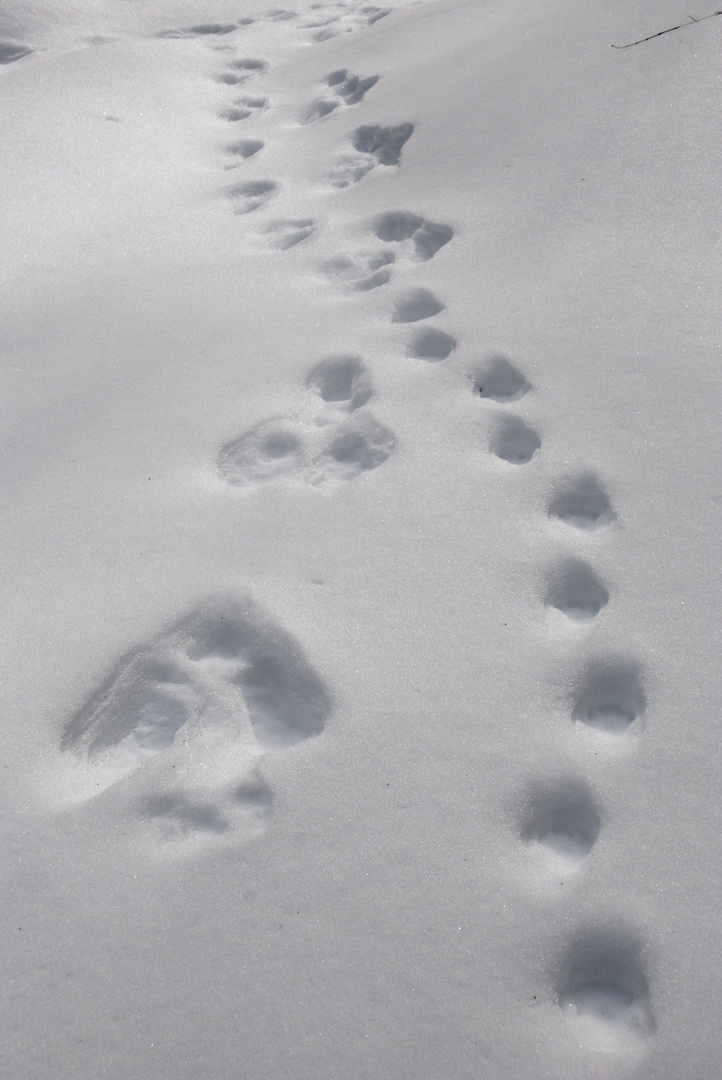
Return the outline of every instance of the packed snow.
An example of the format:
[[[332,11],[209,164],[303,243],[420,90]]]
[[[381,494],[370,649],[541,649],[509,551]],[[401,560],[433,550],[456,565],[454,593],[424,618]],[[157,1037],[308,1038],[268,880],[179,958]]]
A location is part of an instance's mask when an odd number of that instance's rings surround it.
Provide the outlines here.
[[[4,994],[0,1073],[11,1080],[704,1080],[721,1076],[719,900],[719,286],[719,62],[722,21],[713,5],[675,0],[322,0],[269,11],[260,0],[0,0],[0,93],[3,104],[0,351],[4,374],[2,936]]]

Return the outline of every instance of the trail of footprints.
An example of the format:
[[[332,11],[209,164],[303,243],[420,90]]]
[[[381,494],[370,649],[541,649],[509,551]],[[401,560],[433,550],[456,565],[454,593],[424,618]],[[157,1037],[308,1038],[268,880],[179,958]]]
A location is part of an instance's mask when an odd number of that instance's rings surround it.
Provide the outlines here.
[[[94,798],[111,788],[131,803],[136,817],[166,851],[192,851],[209,844],[252,839],[263,831],[272,810],[272,795],[257,768],[263,757],[322,733],[330,711],[330,697],[297,643],[247,596],[225,594],[208,598],[153,639],[127,653],[66,725],[61,748],[73,753],[76,764],[74,782],[79,798]],[[267,417],[228,441],[218,452],[217,473],[229,488],[249,491],[276,480],[332,489],[380,466],[394,452],[396,437],[366,408],[374,393],[371,374],[360,357],[350,352],[321,358],[306,374],[304,405],[292,415]],[[268,71],[267,61],[251,56],[226,55],[215,81],[242,92],[224,107],[218,116],[233,126],[262,116],[271,107],[268,98],[245,87]],[[376,76],[360,77],[342,68],[323,78],[319,94],[300,116],[301,126],[313,123],[334,110],[358,105],[378,80]],[[386,9],[337,4],[315,6],[309,26],[318,41],[363,27],[388,14]],[[397,163],[405,133],[359,129],[350,140],[368,160],[366,168]],[[245,215],[261,209],[279,190],[276,180],[252,177],[225,189],[235,214]],[[263,229],[277,250],[288,250],[310,237],[316,224],[311,217],[268,220]],[[162,31],[159,37],[171,40],[226,38],[253,19],[236,23],[208,23]],[[224,169],[236,169],[265,149],[262,137],[235,138],[224,146]],[[298,14],[277,10],[266,15],[271,21],[292,23]],[[414,225],[423,249],[423,220]]]
[[[322,733],[330,711],[329,695],[296,642],[247,597],[227,595],[207,599],[155,639],[127,654],[67,725],[62,745],[84,759],[88,795],[124,780],[143,776],[136,805],[141,818],[169,842],[259,835],[271,811],[272,796],[256,768],[262,757]],[[230,488],[252,490],[276,480],[332,489],[383,465],[394,452],[396,437],[366,408],[374,393],[371,373],[353,350],[319,360],[306,375],[304,405],[292,415],[266,417],[226,442],[218,451],[217,476]],[[616,927],[584,932],[571,941],[557,965],[552,994],[576,1040],[600,1051],[620,1051],[638,1044],[655,1029],[641,950],[633,935]],[[582,543],[614,522],[615,514],[602,481],[590,470],[559,479],[548,500],[548,517],[568,532],[570,554],[550,570],[544,602],[552,622],[576,635],[590,632],[610,599],[608,589],[577,551]],[[519,821],[519,843],[541,870],[569,883],[593,857],[605,817],[586,781],[569,775],[532,785]],[[384,210],[367,223],[368,246],[329,258],[317,269],[351,296],[386,287],[407,265],[431,261],[454,237],[453,227],[408,210]],[[639,734],[646,705],[640,663],[626,655],[591,654],[570,704],[569,721],[581,736],[620,745]],[[489,452],[509,473],[538,459],[541,437],[518,410],[534,386],[507,358],[498,356],[472,373],[473,392],[489,411]],[[415,127],[404,123],[356,126],[329,174],[331,189],[346,189],[377,169],[398,168]],[[431,363],[447,361],[458,347],[453,333],[429,322],[445,310],[444,302],[418,283],[393,294],[388,322],[412,327],[405,346],[408,357]],[[308,18],[282,8],[267,13],[266,19],[312,30],[317,42],[362,28],[387,15],[389,9],[338,3],[314,5]],[[334,111],[359,106],[379,78],[339,69],[322,78],[316,98],[299,113],[300,125],[316,123]],[[254,177],[225,189],[234,213],[247,215],[263,207],[279,189],[275,180]],[[316,226],[312,217],[268,220],[263,228],[273,246],[284,252],[310,238]],[[217,81],[234,89],[264,76],[266,61],[243,56],[225,61]],[[270,106],[269,98],[255,92],[234,98],[218,115],[234,125],[262,115]],[[226,37],[253,19],[234,24],[210,23],[162,32],[163,38]],[[227,143],[225,168],[235,168],[263,152],[264,140],[250,137]],[[0,42],[0,62],[9,63],[25,53]]]
[[[618,1052],[638,1046],[655,1028],[640,949],[633,936],[616,927],[584,932],[575,939],[557,967],[555,997],[577,1040],[600,1052]],[[572,879],[592,855],[602,827],[602,816],[592,793],[582,779],[566,776],[552,783],[537,785],[529,796],[520,821],[519,836],[533,860],[563,882]],[[593,654],[583,672],[570,706],[570,720],[578,731],[613,746],[631,738],[640,727],[646,705],[639,663],[626,656]],[[541,448],[538,434],[509,409],[533,389],[526,377],[501,356],[489,364],[474,381],[474,391],[494,408],[504,407],[492,431],[490,450],[503,461],[514,466],[529,464]],[[572,553],[550,572],[545,602],[554,619],[579,632],[591,627],[611,598],[606,588],[586,561]],[[548,516],[568,529],[570,541],[582,541],[613,523],[615,515],[603,485],[594,473],[587,471],[559,480],[548,502]]]

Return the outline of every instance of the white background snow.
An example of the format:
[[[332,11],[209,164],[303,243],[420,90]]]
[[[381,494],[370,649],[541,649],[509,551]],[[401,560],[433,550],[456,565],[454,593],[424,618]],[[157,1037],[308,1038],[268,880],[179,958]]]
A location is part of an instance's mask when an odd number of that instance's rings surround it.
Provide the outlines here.
[[[308,4],[270,13],[262,0],[0,0],[2,475],[2,1074],[10,1080],[560,1080],[635,1076],[643,1080],[710,1080],[722,1074],[719,1028],[719,389],[719,63],[722,22],[702,0],[434,0],[382,8],[357,0]],[[626,49],[613,49],[678,25],[680,29]]]

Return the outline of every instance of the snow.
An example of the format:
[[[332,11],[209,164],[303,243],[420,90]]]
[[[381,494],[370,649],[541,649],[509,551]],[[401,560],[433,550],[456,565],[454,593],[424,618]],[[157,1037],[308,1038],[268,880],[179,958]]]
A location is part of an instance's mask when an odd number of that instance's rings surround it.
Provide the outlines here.
[[[722,23],[702,2],[587,0],[433,0],[379,6],[348,1],[271,11],[253,0],[0,0],[0,51],[4,128],[0,343],[4,375],[2,933],[4,968],[2,1074],[14,1079],[213,1080],[575,1080],[579,1077],[707,1080],[719,1074],[718,518],[719,258],[718,46]]]

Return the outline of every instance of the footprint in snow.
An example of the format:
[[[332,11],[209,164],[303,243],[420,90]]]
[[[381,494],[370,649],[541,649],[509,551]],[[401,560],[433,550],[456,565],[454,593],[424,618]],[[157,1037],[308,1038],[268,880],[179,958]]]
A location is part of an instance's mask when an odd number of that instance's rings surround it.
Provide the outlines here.
[[[550,579],[546,601],[548,606],[563,614],[570,621],[577,624],[587,624],[592,622],[609,601],[609,594],[588,565],[580,560],[567,559],[555,570]]]
[[[409,343],[407,352],[410,357],[424,360],[428,362],[440,362],[448,358],[456,347],[457,341],[452,335],[432,327],[426,327],[416,332]]]
[[[371,398],[373,391],[370,376],[361,359],[353,354],[327,357],[314,367],[307,377],[308,403],[305,418],[273,418],[260,422],[221,448],[218,459],[218,475],[229,485],[248,489],[272,479],[293,477],[313,486],[348,481],[383,464],[395,449],[396,442],[394,434],[366,411],[358,412]]]
[[[600,738],[617,742],[624,740],[640,730],[646,703],[641,677],[641,668],[639,664],[624,657],[595,658],[586,670],[572,706],[572,718],[574,722],[585,726],[587,730]]]
[[[111,673],[66,725],[61,748],[76,755],[90,797],[133,775],[132,798],[145,822],[155,825],[164,839],[207,839],[224,834],[248,838],[260,832],[270,813],[271,794],[255,771],[261,757],[322,733],[330,710],[328,694],[297,643],[247,596],[223,595],[208,598],[157,637],[123,655]]]
[[[374,236],[385,243],[399,244],[399,255],[414,261],[426,261],[432,258],[440,248],[450,241],[453,236],[453,229],[449,226],[431,222],[421,216],[404,211],[392,211],[379,215],[374,219],[371,230]],[[354,291],[368,291],[389,283],[391,276],[391,266],[397,262],[397,253],[388,246],[374,251],[359,251],[352,254],[339,255],[323,263],[319,269],[330,279],[349,284],[349,288]]]
[[[305,125],[312,123],[328,115],[333,111],[342,106],[352,106],[361,102],[368,90],[375,86],[378,81],[378,76],[371,76],[364,78],[349,73],[347,69],[340,69],[329,74],[323,81],[324,91],[301,113],[300,122]]]
[[[315,230],[316,226],[315,220],[311,218],[301,218],[297,219],[279,219],[269,222],[263,231],[270,237],[274,247],[280,250],[287,250],[309,238]]]
[[[526,395],[532,388],[524,376],[504,356],[495,356],[477,372],[473,376],[474,390],[481,398],[505,405],[517,401]]]
[[[311,5],[309,16],[302,26],[315,32],[310,37],[317,42],[327,41],[338,35],[352,33],[367,28],[390,14],[391,9],[378,7],[374,5],[358,5],[341,1],[334,3],[318,3]]]
[[[430,318],[444,310],[445,305],[428,290],[424,288],[415,288],[396,298],[394,302],[394,313],[392,317],[392,323],[409,323],[421,321]]]
[[[358,182],[372,170],[379,166],[394,167],[399,165],[402,149],[413,133],[414,125],[410,123],[403,123],[395,126],[386,127],[365,125],[356,129],[349,137],[354,152],[348,152],[339,158],[330,176],[331,184],[337,188],[345,188]]]
[[[264,147],[264,142],[259,139],[244,139],[227,144],[224,148],[225,153],[231,157],[232,161],[223,167],[227,170],[236,168],[246,160],[260,152]]]
[[[250,213],[258,209],[270,200],[277,190],[277,184],[270,180],[253,180],[242,183],[235,184],[225,190],[225,194],[232,204],[234,215],[244,215]]]
[[[265,110],[269,104],[268,99],[264,97],[241,97],[219,114],[220,118],[232,122],[236,122],[244,120]]]
[[[358,252],[353,255],[340,255],[325,261],[319,268],[326,278],[344,285],[351,291],[370,291],[389,283],[391,276],[391,268],[395,260],[394,252],[387,250]]]
[[[575,780],[566,780],[547,787],[538,787],[529,798],[522,820],[521,837],[533,857],[557,875],[569,876],[577,872],[590,854],[597,840],[600,829],[600,820],[592,798],[585,785]]]
[[[263,19],[273,22],[287,22],[292,21],[298,18],[298,13],[295,11],[287,9],[273,9],[263,14]]]
[[[216,36],[224,36],[236,31],[239,27],[240,23],[218,23],[210,22],[200,24],[190,27],[178,29],[168,29],[160,32],[155,36],[162,39],[182,39],[195,37]]]
[[[514,465],[521,465],[529,463],[536,455],[541,447],[541,441],[537,433],[517,417],[507,417],[495,430],[490,443],[490,448],[493,454],[500,459]]]
[[[306,380],[308,389],[319,397],[331,413],[339,412],[348,414],[367,404],[374,392],[370,375],[360,357],[355,354],[329,356],[318,363],[309,373]]]
[[[559,482],[549,505],[549,515],[579,530],[590,532],[610,524],[615,518],[609,499],[600,482],[594,474],[587,472]]]
[[[430,221],[420,215],[405,211],[388,211],[374,218],[372,226],[373,235],[385,243],[394,243],[401,244],[404,255],[414,261],[427,261],[433,258],[437,252],[453,238],[454,232],[451,226]]]
[[[556,986],[556,1001],[569,1028],[570,1038],[598,1052],[617,1053],[632,1050],[653,1033],[655,1024],[650,1005],[650,992],[641,959],[639,946],[631,935],[626,935],[615,927],[612,931],[586,931],[573,943],[562,963]]]
[[[5,39],[7,40],[0,40],[0,65],[6,65],[15,62],[31,54],[34,50],[29,46],[22,43]]]
[[[242,58],[228,63],[228,70],[222,72],[215,77],[218,82],[233,86],[245,83],[268,68],[267,62],[262,60],[250,58]]]

